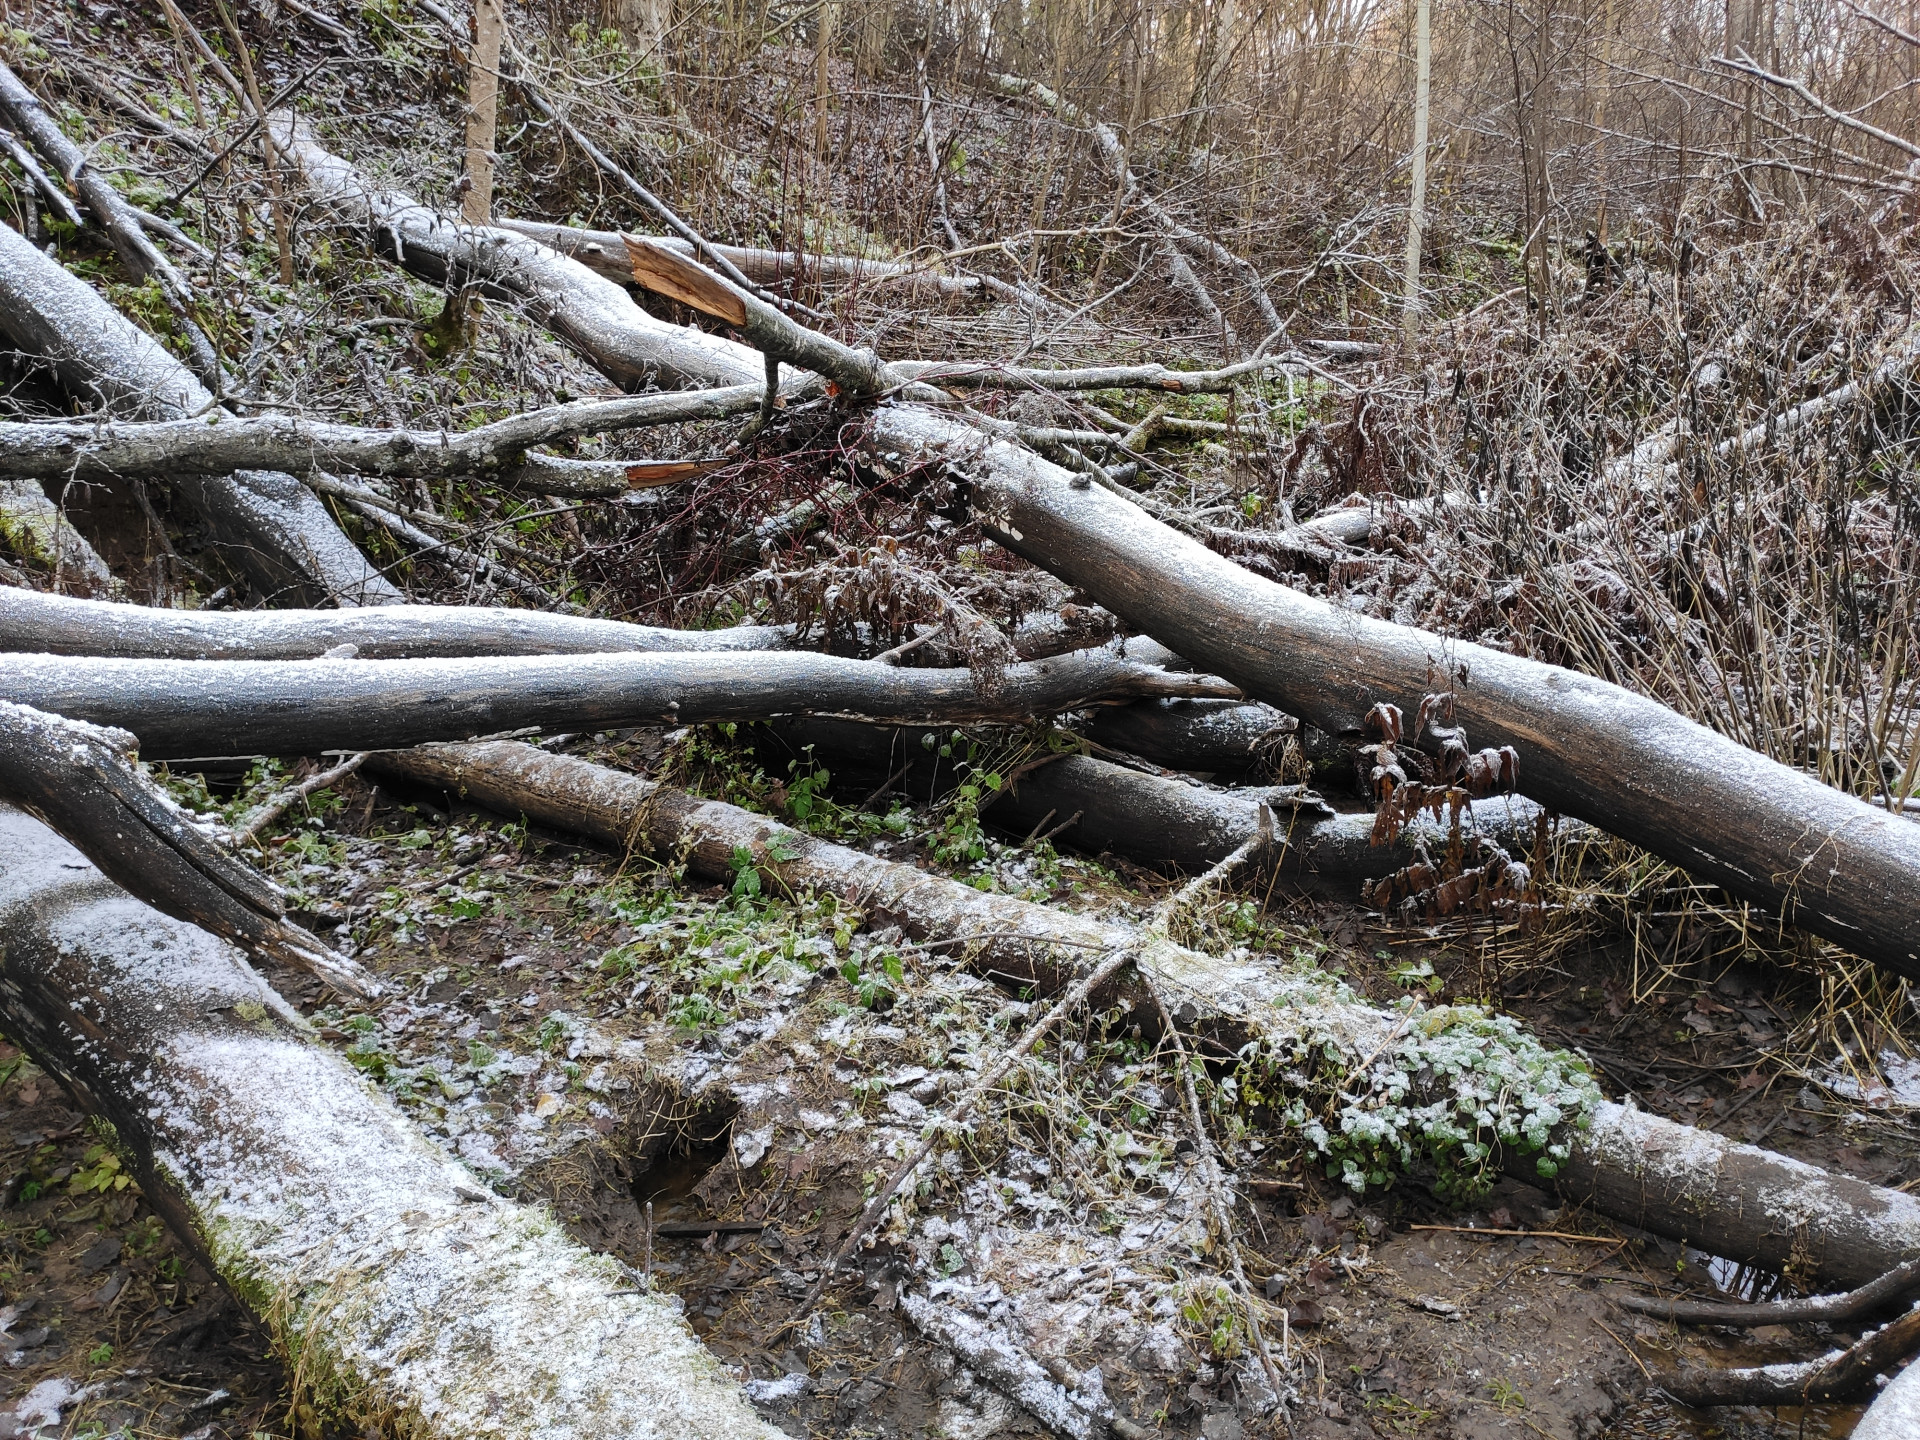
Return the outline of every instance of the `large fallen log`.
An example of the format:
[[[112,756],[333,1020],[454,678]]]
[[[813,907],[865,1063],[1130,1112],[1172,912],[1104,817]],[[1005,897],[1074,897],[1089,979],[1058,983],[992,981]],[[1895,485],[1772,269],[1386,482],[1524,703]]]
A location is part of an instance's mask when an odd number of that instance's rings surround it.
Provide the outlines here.
[[[285,900],[277,887],[220,844],[128,759],[134,737],[0,701],[0,799],[23,808],[50,825],[116,883],[157,909],[239,944],[269,963],[305,969],[345,993],[365,996],[377,988],[363,967],[334,951],[288,917]]]
[[[944,723],[1056,713],[1102,699],[1218,693],[1227,688],[1210,677],[1173,674],[1104,650],[1009,665],[994,675],[962,669],[919,670],[807,652],[705,652],[556,655],[448,660],[182,661],[13,655],[0,679],[0,699],[134,733],[146,759],[389,749],[531,728],[574,732],[647,724],[753,720],[789,713],[836,713],[899,721]]]
[[[348,646],[359,659],[400,659],[676,651],[752,651],[787,648],[790,637],[779,627],[741,626],[704,631],[676,630],[533,610],[490,607],[391,605],[353,610],[188,611],[77,599],[0,586],[0,651],[140,659],[233,660],[308,660]]]
[[[1909,1440],[1920,1433],[1920,1364],[1909,1363],[1886,1387],[1852,1431],[1852,1440]]]
[[[966,486],[976,516],[999,542],[1082,590],[1126,622],[1259,699],[1352,744],[1374,739],[1368,718],[1383,701],[1415,715],[1428,695],[1450,696],[1454,719],[1476,745],[1515,748],[1520,791],[1543,804],[1633,842],[1746,900],[1904,975],[1920,979],[1920,932],[1909,919],[1920,907],[1920,829],[1759,754],[1641,695],[1571,671],[1355,613],[1263,579],[1148,515],[1138,504],[1015,445],[916,403],[876,406],[872,428],[873,447],[895,466],[939,460]],[[646,349],[650,329],[624,329],[618,354]],[[751,351],[729,345],[728,374],[749,368]],[[612,374],[618,357],[582,351]],[[1445,742],[1431,734],[1409,738],[1439,751]],[[326,163],[352,176],[345,163],[326,155]],[[712,384],[717,373],[689,377]]]
[[[742,851],[757,859],[770,893],[817,891],[844,895],[870,915],[952,951],[981,973],[1052,994],[1073,979],[1075,958],[1134,946],[1138,963],[1218,1053],[1232,1054],[1254,1040],[1282,1062],[1278,1084],[1297,1085],[1316,1076],[1335,1087],[1358,1129],[1369,1125],[1370,1103],[1432,1063],[1448,1068],[1446,1036],[1499,1046],[1525,1043],[1519,1028],[1471,1009],[1385,1011],[1368,1006],[1330,976],[1209,957],[1122,925],[991,893],[820,839],[722,802],[703,800],[623,772],[510,741],[431,747],[370,760],[382,773],[463,796],[476,804],[591,839],[623,853],[632,848],[677,858],[706,878],[730,879]],[[1863,1285],[1920,1252],[1920,1200],[1603,1100],[1559,1133],[1570,1150],[1554,1183],[1602,1213],[1719,1255],[1841,1286]],[[1510,1171],[1536,1184],[1546,1183],[1526,1143],[1506,1146]],[[1453,1071],[1432,1099],[1477,1082]],[[1143,999],[1121,986],[1103,997],[1107,1003]],[[1396,1104],[1417,1108],[1422,1096],[1402,1089]],[[1525,1087],[1524,1066],[1501,1072]],[[1326,1057],[1332,1070],[1315,1072],[1313,1055]],[[1348,1120],[1336,1117],[1325,1130],[1338,1134]]]
[[[471,286],[493,298],[516,304],[622,384],[638,390],[657,383],[764,384],[765,366],[759,357],[732,343],[691,328],[656,320],[637,307],[624,289],[550,247],[507,229],[470,225],[440,215],[405,196],[373,189],[346,163],[311,141],[287,114],[272,122],[276,144],[312,190],[342,223],[360,228],[373,248],[417,275],[455,291]]]
[[[28,354],[47,360],[68,390],[114,415],[150,419],[204,416],[214,408],[214,398],[187,369],[84,282],[8,227],[0,224],[0,334]],[[298,597],[309,603],[367,604],[399,599],[399,594],[342,533],[319,500],[290,475],[247,468],[228,475],[181,475],[172,484],[207,525],[214,541],[265,594]]]
[[[268,1329],[305,1399],[328,1421],[426,1440],[628,1440],[779,1440],[687,1326],[673,1297],[648,1291],[638,1276],[568,1240],[549,1212],[502,1201],[428,1142],[222,941],[132,900],[37,819],[0,807],[0,1026],[109,1124],[149,1202]]]
[[[1352,743],[1371,739],[1367,716],[1382,701],[1414,714],[1429,693],[1450,694],[1455,718],[1477,746],[1514,746],[1520,791],[1548,807],[1590,822],[1898,973],[1920,979],[1920,829],[1707,729],[1648,698],[1575,672],[1354,613],[1258,577],[1101,488],[1076,486],[1073,474],[1009,443],[987,439],[921,407],[889,404],[875,412],[875,444],[922,458],[945,454],[952,474],[968,483],[975,512],[1000,542],[1089,594],[1128,623],[1263,701]]]

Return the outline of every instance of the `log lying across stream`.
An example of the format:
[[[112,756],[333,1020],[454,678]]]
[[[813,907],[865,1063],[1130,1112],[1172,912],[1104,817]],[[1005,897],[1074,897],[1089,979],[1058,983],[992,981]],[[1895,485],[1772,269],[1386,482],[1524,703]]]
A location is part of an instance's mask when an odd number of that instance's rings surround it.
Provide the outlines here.
[[[1173,673],[1101,649],[1013,664],[990,676],[963,669],[911,669],[802,651],[595,654],[449,660],[181,661],[13,654],[0,677],[0,699],[134,733],[146,759],[386,749],[528,729],[575,732],[647,724],[753,720],[792,713],[843,713],[884,720],[952,722],[1056,713],[1100,699],[1218,694],[1231,688],[1210,677]]]
[[[89,1108],[110,1122],[150,1203],[269,1329],[291,1372],[323,1417],[425,1440],[631,1440],[780,1440],[687,1326],[673,1297],[647,1292],[639,1276],[570,1242],[548,1212],[503,1201],[429,1143],[220,940],[132,900],[38,820],[0,806],[0,1025]]]
[[[1089,955],[1131,946],[1139,966],[1173,1000],[1192,1005],[1195,1029],[1214,1044],[1233,1050],[1255,1037],[1330,1048],[1368,1077],[1349,1077],[1344,1094],[1365,1094],[1370,1079],[1406,1064],[1397,1051],[1413,1042],[1402,1015],[1374,1008],[1341,991],[1329,978],[1210,957],[1130,927],[994,894],[795,831],[772,819],[597,765],[508,741],[478,745],[428,747],[371,761],[387,775],[464,796],[475,804],[589,838],[623,853],[632,848],[678,858],[703,877],[727,879],[742,848],[760,860],[769,889],[832,891],[916,936],[945,945],[979,972],[1050,993],[1063,987]],[[1841,1288],[1865,1284],[1920,1252],[1920,1198],[1875,1186],[1609,1102],[1601,1102],[1571,1140],[1571,1155],[1556,1184],[1603,1214],[1728,1258],[1797,1273]],[[1542,1184],[1532,1156],[1512,1157],[1515,1176]],[[1107,1003],[1141,998],[1118,986],[1103,997]]]

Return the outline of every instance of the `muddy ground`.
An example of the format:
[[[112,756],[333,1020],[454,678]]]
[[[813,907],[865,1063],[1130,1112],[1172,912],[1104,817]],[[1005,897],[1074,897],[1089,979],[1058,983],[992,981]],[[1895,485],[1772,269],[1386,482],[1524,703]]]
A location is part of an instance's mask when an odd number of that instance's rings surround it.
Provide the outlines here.
[[[1449,1211],[1414,1183],[1358,1197],[1323,1176],[1285,1135],[1226,1124],[1219,1138],[1234,1169],[1236,1226],[1252,1280],[1288,1319],[1270,1341],[1281,1370],[1305,1378],[1282,1416],[1224,1287],[1222,1251],[1199,1218],[1191,1148],[1163,1063],[1111,1017],[1097,1017],[1010,1084],[896,1222],[830,1286],[818,1316],[797,1325],[799,1301],[939,1101],[999,1054],[1028,1006],[825,897],[782,898],[698,884],[433,795],[406,794],[354,777],[279,828],[267,855],[314,925],[351,945],[392,984],[378,1003],[346,1008],[298,976],[276,977],[334,1045],[503,1194],[548,1201],[582,1242],[614,1253],[681,1297],[693,1326],[735,1369],[764,1413],[794,1435],[975,1437],[1048,1433],[1033,1387],[1107,1400],[1149,1433],[1229,1437],[1844,1436],[1856,1410],[1686,1413],[1651,1393],[1663,1368],[1815,1356],[1843,1339],[1823,1326],[1689,1333],[1610,1306],[1616,1293],[1745,1292],[1773,1283],[1504,1181],[1469,1212]],[[11,1047],[0,1051],[0,1139],[5,1143],[0,1437],[315,1435],[262,1335],[168,1234],[69,1097]],[[1920,1146],[1896,1096],[1857,1108],[1762,1053],[1821,999],[1806,975],[1751,964],[1675,970],[1638,1005],[1621,955],[1604,947],[1531,965],[1495,958],[1468,932],[1384,930],[1351,905],[1297,900],[1252,922],[1262,945],[1302,944],[1377,999],[1415,982],[1443,999],[1489,992],[1552,1040],[1588,1051],[1610,1094],[1890,1186],[1920,1177]],[[1067,905],[1139,914],[1163,883],[1113,862],[978,836],[956,851],[953,818],[905,803],[857,809],[859,786],[822,787],[824,822],[878,850]],[[792,785],[715,742],[684,779],[792,814]],[[581,749],[639,769],[686,768],[687,738],[644,734]],[[205,806],[233,808],[273,777],[216,775],[173,782]]]

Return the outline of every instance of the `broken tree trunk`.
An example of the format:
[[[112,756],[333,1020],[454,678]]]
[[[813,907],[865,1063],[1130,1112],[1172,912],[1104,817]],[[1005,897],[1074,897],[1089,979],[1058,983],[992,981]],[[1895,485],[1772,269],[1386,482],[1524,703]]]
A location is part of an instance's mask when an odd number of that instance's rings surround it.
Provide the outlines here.
[[[672,1296],[647,1292],[624,1266],[570,1242],[550,1213],[498,1199],[425,1139],[222,941],[133,900],[38,820],[0,807],[0,1025],[89,1108],[108,1121],[150,1203],[267,1328],[305,1395],[326,1420],[429,1440],[624,1440],[637,1434],[682,1440],[780,1440],[692,1333]]]
[[[272,883],[222,846],[129,760],[135,737],[0,701],[0,798],[26,808],[72,843],[117,884],[158,909],[239,944],[267,961],[306,970],[347,994],[368,995],[378,988],[364,969],[288,919],[284,897]]]
[[[765,384],[765,367],[759,358],[722,339],[655,319],[637,307],[624,289],[550,247],[509,230],[463,224],[424,207],[405,195],[372,190],[351,166],[313,142],[283,113],[271,123],[276,141],[312,191],[344,223],[360,228],[373,248],[415,274],[456,291],[472,285],[491,297],[517,304],[621,384],[637,390],[656,383]]]
[[[308,660],[348,646],[359,659],[399,659],[675,651],[753,651],[786,648],[790,642],[783,628],[747,626],[705,631],[682,631],[524,609],[393,605],[354,610],[188,611],[72,599],[0,586],[0,651],[140,659],[231,660]]]
[[[1471,1018],[1468,1011],[1436,1011],[1416,1026],[1405,1011],[1375,1010],[1329,977],[1206,956],[1126,926],[994,894],[801,833],[774,820],[585,761],[509,741],[433,747],[371,758],[368,767],[625,851],[636,849],[678,858],[704,878],[730,879],[742,849],[758,861],[769,893],[830,892],[847,897],[870,915],[958,954],[976,971],[1051,994],[1069,982],[1086,956],[1130,947],[1140,968],[1209,1042],[1229,1054],[1260,1038],[1277,1052],[1348,1057],[1340,1091],[1347,1103],[1393,1076],[1418,1075],[1424,1060],[1408,1053],[1437,1029]],[[1599,1102],[1581,1128],[1564,1131],[1572,1151],[1558,1183],[1605,1214],[1735,1260],[1784,1269],[1790,1259],[1799,1275],[1844,1287],[1863,1284],[1920,1252],[1920,1198],[1870,1185],[1609,1102]],[[1515,1176],[1543,1185],[1532,1156],[1513,1156]],[[1120,988],[1098,999],[1151,1007],[1151,998]]]
[[[1069,710],[1102,698],[1219,693],[1225,687],[1211,678],[1172,674],[1101,650],[1009,665],[993,676],[966,670],[917,670],[808,652],[595,654],[449,660],[181,661],[14,655],[0,681],[0,699],[134,732],[147,759],[388,749],[530,728],[575,732],[645,724],[690,724],[809,712],[842,713],[903,722],[1020,718]]]
[[[710,247],[738,268],[741,273],[758,285],[775,288],[797,280],[815,279],[831,283],[858,285],[890,284],[906,288],[930,290],[943,297],[966,297],[980,291],[978,279],[949,277],[921,266],[892,261],[715,244]],[[503,218],[497,225],[542,243],[578,261],[603,276],[623,285],[633,283],[632,269],[623,233]],[[696,246],[678,236],[648,236],[650,243],[697,260]]]
[[[0,333],[25,352],[48,360],[68,389],[119,416],[151,419],[202,416],[213,410],[214,398],[187,369],[84,282],[5,225],[0,225]],[[172,483],[206,523],[213,538],[264,593],[345,604],[383,603],[400,596],[339,529],[317,497],[289,475],[247,468],[224,476],[181,476]]]
[[[1007,441],[916,403],[876,406],[872,434],[876,450],[919,463],[940,460],[968,489],[974,512],[997,541],[1082,590],[1128,624],[1262,700],[1352,744],[1369,740],[1367,716],[1382,701],[1415,715],[1428,694],[1450,695],[1455,719],[1479,746],[1512,745],[1519,757],[1518,788],[1535,801],[1626,839],[1747,900],[1901,974],[1920,979],[1920,932],[1909,921],[1920,905],[1920,829],[1746,748],[1641,695],[1575,672],[1355,613],[1263,579],[1150,516],[1139,505]],[[624,323],[617,355],[647,349],[651,328]],[[750,350],[716,339],[728,351],[728,375],[750,368]],[[623,361],[583,349],[608,374]],[[709,384],[722,378],[711,369],[691,377]]]

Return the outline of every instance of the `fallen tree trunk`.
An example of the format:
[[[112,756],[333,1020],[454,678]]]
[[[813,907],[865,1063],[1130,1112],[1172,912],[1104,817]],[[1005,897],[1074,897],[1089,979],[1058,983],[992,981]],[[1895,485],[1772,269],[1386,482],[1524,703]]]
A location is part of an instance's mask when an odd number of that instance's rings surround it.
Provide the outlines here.
[[[0,807],[0,1024],[87,1107],[108,1121],[150,1203],[265,1326],[307,1400],[326,1421],[430,1440],[488,1440],[537,1435],[553,1440],[621,1440],[642,1434],[684,1440],[778,1440],[692,1333],[672,1296],[648,1292],[624,1266],[569,1242],[549,1213],[500,1200],[429,1143],[220,940],[135,902],[38,820]]]
[[[368,995],[378,988],[364,969],[288,919],[284,897],[272,883],[222,846],[129,761],[133,736],[0,701],[0,798],[26,809],[51,826],[113,880],[145,903],[241,945],[266,961],[308,971],[347,994]]]
[[[460,223],[426,208],[406,196],[371,189],[349,165],[316,144],[284,113],[272,121],[275,141],[309,186],[343,223],[360,228],[373,248],[417,275],[455,291],[472,285],[493,298],[516,303],[617,381],[634,390],[661,383],[765,385],[765,367],[758,357],[723,339],[652,318],[636,306],[625,289],[546,245],[509,230]]]
[[[1207,772],[1238,772],[1253,768],[1268,751],[1299,731],[1298,722],[1264,704],[1209,700],[1140,702],[1098,710],[1085,730],[1089,738],[1104,748],[1125,752],[1168,768]],[[0,596],[0,617],[5,615],[5,597]],[[13,649],[38,648],[14,645]]]
[[[716,244],[711,249],[728,260],[752,283],[771,288],[796,280],[814,279],[843,284],[885,284],[932,291],[945,298],[976,295],[981,287],[975,277],[955,278],[915,265],[892,261]],[[497,225],[542,243],[623,285],[633,281],[623,233],[503,218]],[[680,237],[648,236],[650,242],[697,260],[697,248]]]
[[[1878,1376],[1891,1370],[1920,1349],[1920,1308],[1916,1308],[1843,1350],[1835,1351],[1817,1361],[1717,1370],[1687,1368],[1661,1381],[1661,1388],[1676,1400],[1693,1407],[1802,1405],[1857,1399],[1871,1391]]]
[[[27,353],[49,361],[67,388],[112,413],[133,418],[177,418],[209,414],[215,399],[182,364],[106,302],[95,290],[5,225],[0,225],[0,333]],[[371,604],[397,600],[399,595],[338,528],[318,498],[289,475],[248,468],[224,476],[181,476],[172,483],[207,525],[215,542],[265,594],[298,597],[309,603]]]
[[[945,722],[1051,714],[1105,698],[1221,693],[1217,679],[1173,674],[1100,650],[1011,665],[991,677],[967,670],[916,670],[807,652],[593,654],[450,660],[186,661],[14,655],[0,679],[0,698],[57,714],[134,732],[147,759],[388,749],[530,728],[577,732],[637,725],[762,719],[791,712],[844,713],[885,720]]]
[[[204,384],[217,386],[221,364],[212,344],[191,313],[194,297],[191,285],[152,244],[131,206],[65,133],[39,100],[4,62],[0,62],[0,107],[54,165],[64,183],[85,202],[133,281],[150,279],[157,285],[192,356],[193,369]]]
[[[756,857],[770,893],[821,891],[845,896],[873,917],[958,953],[974,970],[1050,994],[1071,982],[1077,966],[1053,958],[1061,948],[1077,958],[1132,947],[1140,967],[1221,1054],[1232,1054],[1258,1039],[1269,1054],[1293,1056],[1280,1083],[1295,1084],[1312,1069],[1299,1062],[1321,1053],[1334,1065],[1327,1075],[1344,1104],[1354,1105],[1421,1071],[1427,1041],[1461,1024],[1473,1035],[1496,1025],[1471,1008],[1436,1011],[1420,1024],[1365,1004],[1330,976],[1216,959],[1121,925],[994,894],[798,832],[774,820],[597,765],[508,741],[466,746],[437,746],[372,758],[368,767],[610,846],[676,857],[707,879],[731,879],[741,849]],[[1843,1286],[1861,1285],[1920,1253],[1920,1200],[1604,1101],[1563,1132],[1571,1150],[1556,1184],[1608,1215],[1735,1260],[1761,1264]],[[1543,1185],[1534,1155],[1509,1153],[1515,1176]],[[1152,1014],[1151,999],[1117,986],[1102,1003],[1133,1002]],[[1396,1104],[1420,1104],[1401,1089]]]
[[[393,605],[361,610],[187,611],[69,598],[0,585],[0,651],[134,659],[231,660],[309,660],[340,652],[339,658],[388,659],[680,651],[760,651],[792,648],[792,627],[740,625],[710,630],[677,630],[590,617],[504,607]],[[1112,617],[1092,608],[1068,606],[1061,613],[1037,612],[1023,618],[1009,638],[1014,654],[1024,660],[1043,659],[1077,649],[1096,649],[1111,639]],[[876,641],[863,628],[857,635],[869,649],[886,649],[892,641]],[[1153,649],[1134,657],[1149,666],[1162,663]],[[965,664],[957,654],[942,665]]]
[[[1370,740],[1367,716],[1384,701],[1411,715],[1435,692],[1450,696],[1455,719],[1477,745],[1515,748],[1519,790],[1548,807],[1620,836],[1759,906],[1903,975],[1920,979],[1920,932],[1909,921],[1920,905],[1920,830],[1623,688],[1564,669],[1354,613],[1261,578],[1152,517],[1135,504],[1030,452],[921,405],[885,403],[875,409],[871,440],[878,452],[917,463],[939,459],[967,487],[975,515],[1000,543],[1082,590],[1129,624],[1260,699],[1352,744]],[[618,350],[645,349],[648,330],[628,329]],[[729,345],[729,370],[746,368],[751,351]],[[612,374],[615,358],[585,351]],[[1439,748],[1436,736],[1411,740]]]
[[[1015,771],[982,814],[982,822],[1004,832],[1025,836],[1060,820],[1059,839],[1079,850],[1116,853],[1139,863],[1200,871],[1219,863],[1256,834],[1263,804],[1273,813],[1274,838],[1259,867],[1291,881],[1372,879],[1389,875],[1420,859],[1421,848],[1444,852],[1448,829],[1423,814],[1405,828],[1393,844],[1373,844],[1373,814],[1339,814],[1301,787],[1219,789],[1176,778],[1148,774],[1090,756],[1061,754]],[[921,797],[950,790],[967,775],[922,742],[936,732],[805,717],[777,723],[774,731],[788,747],[836,762],[850,760],[879,773],[898,777],[902,788]],[[1465,833],[1527,853],[1544,812],[1524,798],[1476,800],[1465,815]]]
[[[323,423],[288,415],[237,417],[217,411],[191,418],[103,425],[96,421],[0,422],[0,475],[53,479],[101,480],[115,477],[223,474],[251,464],[296,474],[344,470],[367,476],[421,478],[496,477],[538,488],[544,479],[564,485],[568,466],[592,465],[592,476],[619,475],[623,485],[595,484],[595,493],[611,493],[685,478],[671,473],[663,481],[650,474],[655,462],[577,461],[525,454],[531,446],[649,426],[726,418],[759,410],[765,398],[765,384],[713,390],[642,395],[619,400],[577,402],[534,411],[463,432],[397,430]]]
[[[138,659],[232,660],[308,660],[349,646],[357,659],[433,658],[676,651],[752,651],[787,648],[790,638],[778,627],[741,626],[705,631],[683,631],[525,609],[410,605],[392,605],[356,610],[189,611],[80,600],[12,588],[0,588],[0,651]]]
[[[1920,979],[1920,933],[1910,921],[1920,902],[1920,829],[1759,754],[1640,695],[1575,672],[1354,613],[1257,577],[1098,487],[1078,487],[1070,473],[1016,446],[986,439],[922,408],[892,404],[876,411],[875,444],[922,457],[945,454],[953,475],[969,482],[974,511],[995,537],[1196,664],[1236,682],[1249,694],[1347,741],[1369,740],[1367,715],[1383,700],[1414,714],[1427,694],[1445,692],[1474,745],[1515,747],[1520,791],[1557,811],[1588,821],[1898,973]]]

